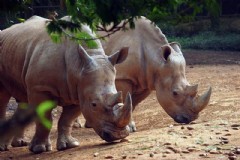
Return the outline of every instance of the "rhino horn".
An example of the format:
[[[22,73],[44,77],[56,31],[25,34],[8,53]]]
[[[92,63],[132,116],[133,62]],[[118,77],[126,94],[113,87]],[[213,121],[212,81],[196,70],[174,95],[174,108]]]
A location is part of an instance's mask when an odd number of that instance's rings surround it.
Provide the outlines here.
[[[114,105],[114,104],[122,102],[122,91],[117,92],[116,94],[112,95],[108,98],[107,103],[110,105]]]
[[[187,88],[186,89],[187,94],[193,97],[195,97],[198,91],[198,84],[190,86],[185,87]]]
[[[88,62],[92,60],[92,59],[88,54],[84,48],[80,45],[78,47],[78,52],[81,58],[81,60],[82,58],[84,62]]]
[[[114,106],[113,111],[113,112],[115,116],[115,120],[118,127],[124,127],[129,124],[130,121],[132,116],[132,101],[130,93],[128,93],[125,100],[124,104],[118,103],[118,104]]]
[[[206,107],[210,99],[211,94],[212,90],[211,86],[203,95],[199,96],[194,99],[194,104],[193,108],[194,106],[194,110],[197,114],[198,113]]]

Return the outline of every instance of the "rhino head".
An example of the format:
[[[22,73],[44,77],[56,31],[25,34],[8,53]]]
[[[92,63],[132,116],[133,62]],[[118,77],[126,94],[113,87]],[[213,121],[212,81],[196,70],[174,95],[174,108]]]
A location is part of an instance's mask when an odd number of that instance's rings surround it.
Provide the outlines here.
[[[154,85],[156,90],[157,98],[160,104],[164,109],[176,122],[181,123],[189,123],[194,120],[198,118],[199,112],[204,109],[207,105],[210,99],[211,93],[211,86],[207,91],[201,95],[198,95],[198,85],[190,85],[187,80],[185,75],[185,71],[186,63],[184,58],[180,49],[180,45],[174,42],[168,44],[161,47],[161,53],[160,55],[164,62],[161,65],[156,71]]]
[[[128,48],[123,48],[110,56],[102,55],[98,55],[90,56],[84,51],[86,50],[80,48],[81,55],[85,62],[80,78],[81,83],[78,83],[78,97],[83,115],[90,125],[100,137],[108,142],[124,138],[129,135],[129,133],[126,127],[130,121],[132,112],[132,101],[129,93],[123,104],[122,96],[122,92],[117,92],[115,85],[115,81],[116,71],[113,65],[120,63],[125,60],[128,54]]]

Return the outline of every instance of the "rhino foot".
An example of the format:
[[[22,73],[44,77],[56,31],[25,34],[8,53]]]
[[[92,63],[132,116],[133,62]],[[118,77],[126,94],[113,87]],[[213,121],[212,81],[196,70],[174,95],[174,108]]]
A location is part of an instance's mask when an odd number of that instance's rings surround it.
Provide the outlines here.
[[[8,151],[9,149],[8,150],[8,145],[6,144],[0,144],[0,151]]]
[[[130,122],[127,126],[127,130],[130,132],[136,132],[137,129],[136,128],[135,122],[134,121],[130,121]]]
[[[74,122],[73,127],[76,128],[82,128],[84,126],[82,126],[79,118],[77,118]]]
[[[44,141],[46,142],[41,142],[35,139],[33,139],[29,147],[29,150],[36,154],[38,154],[44,152],[50,151],[52,150],[52,146],[51,145],[50,140]]]
[[[76,147],[79,146],[79,141],[71,136],[67,136],[63,135],[59,137],[57,141],[57,150],[63,150]]]
[[[14,147],[18,147],[27,146],[29,143],[27,140],[22,137],[15,137],[12,141],[11,145]]]
[[[86,121],[84,126],[86,127],[84,128],[92,128],[92,126],[88,123],[90,122]]]

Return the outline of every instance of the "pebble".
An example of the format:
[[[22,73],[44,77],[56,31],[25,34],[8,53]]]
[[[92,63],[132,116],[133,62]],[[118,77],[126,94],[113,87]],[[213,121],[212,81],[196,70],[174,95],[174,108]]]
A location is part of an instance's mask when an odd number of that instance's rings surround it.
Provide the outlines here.
[[[233,134],[228,133],[223,136],[231,136]]]
[[[221,132],[217,132],[214,134],[219,135],[221,134]]]
[[[198,155],[202,157],[207,157],[209,155],[206,153],[202,153]]]
[[[238,158],[235,156],[229,156],[228,159],[231,160],[236,160]]]
[[[220,152],[215,149],[211,150],[208,152],[211,154],[220,154],[218,153]]]
[[[234,152],[230,152],[229,151],[228,156],[234,156],[235,155]]]
[[[182,150],[182,153],[190,153],[190,151],[186,150]]]
[[[186,127],[182,126],[181,125],[181,129],[184,129]]]
[[[138,152],[137,155],[143,155],[143,153],[142,152]]]
[[[168,154],[173,153],[169,150],[166,150],[162,153]]]
[[[232,125],[230,126],[232,127],[240,127],[240,124],[234,124]]]
[[[190,152],[192,152],[196,150],[196,148],[195,148],[190,147],[186,149]]]
[[[107,155],[103,158],[108,159],[112,159],[114,157],[111,155]]]
[[[171,146],[167,147],[167,149],[169,149],[173,151],[175,153],[180,153],[181,152],[180,149],[175,148]]]
[[[94,157],[96,157],[100,154],[97,152],[95,154],[94,152]]]
[[[232,127],[233,130],[239,130],[239,128],[237,127]]]
[[[127,155],[122,155],[122,159],[126,159],[127,157]]]
[[[189,126],[186,128],[189,130],[194,130],[194,128]]]
[[[221,140],[228,140],[228,138],[224,137],[220,137]]]
[[[171,143],[167,142],[162,145],[171,145]]]
[[[240,154],[240,149],[238,147],[235,152],[237,153],[235,154]]]
[[[150,157],[154,157],[154,153],[150,153],[149,155]]]

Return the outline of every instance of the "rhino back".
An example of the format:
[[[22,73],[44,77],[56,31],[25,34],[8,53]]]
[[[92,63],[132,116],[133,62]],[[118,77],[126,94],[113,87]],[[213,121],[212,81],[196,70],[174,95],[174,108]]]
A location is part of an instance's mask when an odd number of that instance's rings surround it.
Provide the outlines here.
[[[121,80],[122,79],[126,79],[131,81],[135,85],[139,88],[146,89],[148,81],[150,81],[148,74],[153,74],[154,67],[152,65],[154,58],[156,61],[156,55],[159,54],[159,49],[164,45],[168,43],[168,41],[165,36],[159,28],[149,20],[144,17],[135,20],[135,29],[129,29],[125,31],[119,31],[115,33],[108,38],[104,41],[102,41],[103,47],[107,55],[118,50],[124,46],[129,46],[129,50],[127,59],[123,63],[116,65],[117,73],[117,79]],[[104,35],[107,33],[99,32],[100,35]]]
[[[46,27],[47,19],[36,17],[34,17],[21,24],[17,24],[1,32],[0,38],[1,38],[0,67],[0,73],[1,79],[0,81],[13,96],[17,99],[27,101],[27,90],[29,90],[33,87],[38,87],[39,90],[47,90],[52,93],[56,96],[60,96],[64,97],[68,96],[68,85],[66,80],[68,76],[66,72],[75,68],[79,68],[82,66],[77,53],[77,45],[72,42],[65,39],[61,44],[56,44],[52,42],[46,31]],[[69,66],[68,68],[65,66]]]

